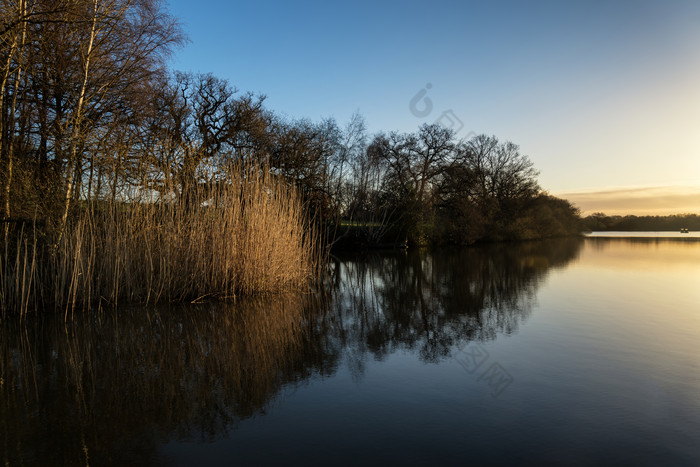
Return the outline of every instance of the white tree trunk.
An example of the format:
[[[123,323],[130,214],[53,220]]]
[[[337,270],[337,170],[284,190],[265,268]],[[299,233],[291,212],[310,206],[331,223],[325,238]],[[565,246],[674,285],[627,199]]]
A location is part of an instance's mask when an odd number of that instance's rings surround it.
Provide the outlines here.
[[[93,5],[93,13],[91,29],[85,57],[83,80],[80,88],[79,95],[74,115],[73,130],[71,138],[67,168],[68,172],[67,175],[63,214],[61,220],[59,243],[64,231],[66,224],[75,182],[75,176],[77,169],[78,160],[77,156],[78,144],[81,134],[80,130],[84,103],[88,80],[91,58],[97,31],[98,6],[99,0],[94,0]]]

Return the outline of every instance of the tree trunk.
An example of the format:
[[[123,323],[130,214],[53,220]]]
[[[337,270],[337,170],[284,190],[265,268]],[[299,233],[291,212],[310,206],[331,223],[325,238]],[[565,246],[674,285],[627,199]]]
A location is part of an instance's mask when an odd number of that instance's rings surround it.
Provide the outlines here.
[[[75,175],[78,169],[79,162],[77,157],[78,143],[80,136],[80,129],[84,102],[89,74],[89,69],[93,46],[97,31],[97,20],[98,0],[94,0],[93,7],[93,14],[90,35],[85,57],[83,81],[80,90],[79,96],[74,115],[73,133],[71,138],[67,168],[68,171],[66,185],[63,214],[61,219],[60,230],[58,241],[60,242],[66,226],[68,214],[75,184]]]
[[[15,88],[13,91],[13,102],[11,108],[8,113],[7,122],[11,124],[8,132],[4,127],[5,117],[5,103],[4,99],[13,59],[15,52],[18,48],[19,35],[15,34],[9,51],[7,60],[0,85],[0,157],[6,156],[6,161],[5,178],[2,189],[4,200],[2,207],[2,214],[4,218],[9,218],[11,214],[10,207],[10,192],[13,166],[12,141],[14,133],[14,108],[16,104],[16,100],[17,86],[20,78],[21,70],[20,60],[18,60],[18,67],[15,77]],[[24,15],[24,0],[21,0],[18,12],[18,19],[21,20]],[[21,38],[23,44],[26,31],[26,23],[23,22]]]
[[[17,97],[22,71],[22,58],[21,54],[26,40],[26,22],[22,21],[22,30],[20,44],[18,49],[19,53],[17,62],[18,62],[14,83],[13,96],[10,112],[7,154],[7,170],[4,190],[5,196],[5,202],[4,211],[5,217],[9,218],[11,214],[10,197],[13,172],[14,158],[14,148],[15,120]],[[25,0],[20,0],[19,11],[20,18],[24,16],[26,7]]]

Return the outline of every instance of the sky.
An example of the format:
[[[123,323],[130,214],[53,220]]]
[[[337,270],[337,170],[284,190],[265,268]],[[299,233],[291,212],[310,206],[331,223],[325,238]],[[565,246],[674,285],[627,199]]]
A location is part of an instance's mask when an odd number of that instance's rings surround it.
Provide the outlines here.
[[[639,214],[700,213],[700,1],[692,0],[445,1],[291,1],[169,0],[169,12],[180,20],[190,42],[173,56],[171,67],[182,71],[209,72],[226,79],[240,90],[266,95],[266,107],[284,116],[317,120],[333,116],[342,125],[358,110],[364,117],[369,131],[414,132],[421,124],[439,121],[455,129],[459,138],[483,133],[516,143],[540,171],[539,184],[550,193],[570,199],[586,213]]]

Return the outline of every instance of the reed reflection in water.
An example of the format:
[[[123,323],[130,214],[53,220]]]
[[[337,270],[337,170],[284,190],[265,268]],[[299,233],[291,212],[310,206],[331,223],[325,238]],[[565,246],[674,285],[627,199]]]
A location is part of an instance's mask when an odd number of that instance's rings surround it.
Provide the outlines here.
[[[242,301],[234,305],[221,304],[153,311],[141,309],[122,310],[117,314],[95,314],[64,325],[61,316],[42,316],[21,326],[8,322],[3,323],[0,345],[0,414],[2,438],[0,446],[5,464],[54,465],[157,463],[157,446],[171,439],[213,439],[235,426],[239,421],[265,412],[282,385],[305,379],[315,372],[325,372],[323,356],[315,354],[305,313],[310,307],[310,297],[292,295],[270,300],[259,299]]]
[[[64,325],[63,316],[43,315],[20,323],[5,320],[0,331],[0,419],[2,462],[11,465],[147,465],[173,462],[172,454],[162,454],[162,446],[194,441],[211,442],[236,435],[243,420],[261,417],[287,401],[278,399],[284,388],[295,388],[314,379],[333,377],[344,364],[356,382],[361,380],[367,359],[383,360],[399,350],[427,363],[440,363],[473,341],[483,342],[516,332],[536,305],[536,293],[551,268],[563,266],[579,255],[580,239],[437,251],[389,252],[333,258],[328,294],[275,296],[241,301],[235,304],[211,304],[164,309],[123,309],[115,313],[85,314]],[[312,416],[304,423],[321,423]]]

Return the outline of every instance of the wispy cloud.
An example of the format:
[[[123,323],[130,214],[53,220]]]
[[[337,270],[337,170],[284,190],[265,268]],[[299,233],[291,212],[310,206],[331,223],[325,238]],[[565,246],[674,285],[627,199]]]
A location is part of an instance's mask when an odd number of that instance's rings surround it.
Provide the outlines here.
[[[617,188],[593,191],[559,193],[555,195],[569,200],[578,206],[584,215],[590,214],[594,212],[603,212],[610,215],[632,214],[637,215],[660,215],[690,213],[700,213],[700,187],[680,186],[672,187],[651,187]]]

